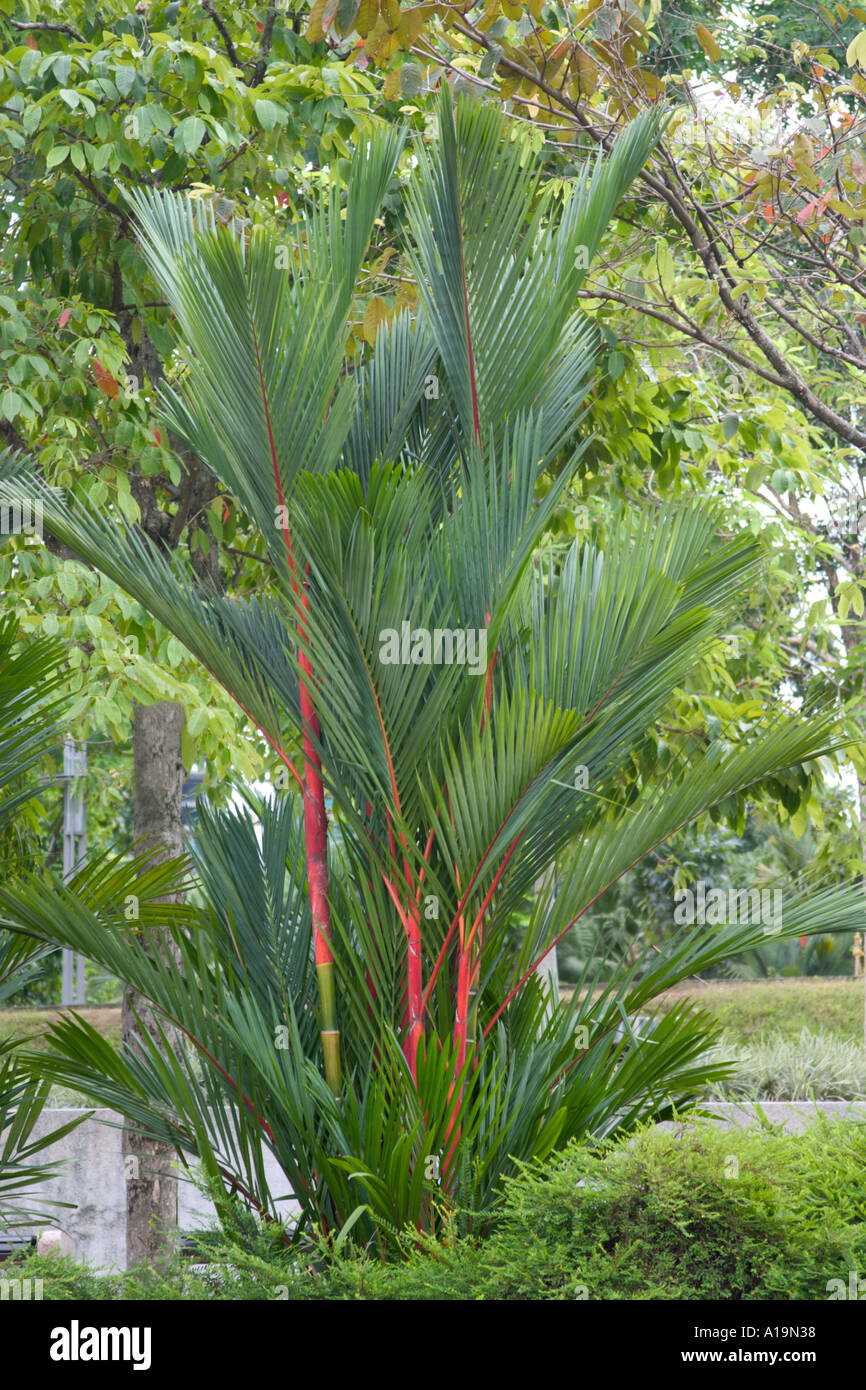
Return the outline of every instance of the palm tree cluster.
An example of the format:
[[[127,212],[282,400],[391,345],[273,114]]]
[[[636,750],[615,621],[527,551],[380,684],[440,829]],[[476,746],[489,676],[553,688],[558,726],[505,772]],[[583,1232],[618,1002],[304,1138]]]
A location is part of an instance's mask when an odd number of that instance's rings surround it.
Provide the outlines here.
[[[642,782],[625,808],[618,793],[633,750],[725,628],[759,561],[751,535],[727,536],[714,508],[698,503],[639,517],[623,511],[606,544],[576,541],[555,561],[541,544],[587,445],[575,442],[599,335],[575,304],[586,266],[659,133],[656,116],[637,118],[555,209],[542,197],[542,163],[496,108],[450,96],[444,83],[435,142],[419,141],[404,181],[406,253],[418,288],[418,309],[384,325],[366,362],[346,368],[347,321],[376,216],[399,163],[405,136],[389,129],[356,152],[345,189],[334,180],[315,212],[295,223],[289,263],[272,231],[216,222],[206,205],[154,190],[135,197],[143,251],[178,324],[181,370],[162,401],[169,428],[209,467],[262,537],[274,580],[261,594],[239,601],[203,587],[179,554],[163,555],[139,532],[71,498],[62,503],[29,472],[1,493],[42,498],[45,527],[147,608],[225,686],[286,771],[287,791],[260,807],[261,841],[246,811],[203,812],[191,857],[206,905],[153,909],[180,963],[122,920],[120,867],[91,868],[85,894],[38,878],[0,890],[0,920],[37,938],[75,946],[135,987],[186,1042],[172,1051],[164,1031],[118,1054],[80,1019],[62,1020],[36,1066],[175,1145],[270,1219],[276,1212],[261,1154],[275,1154],[300,1211],[290,1241],[309,1228],[396,1239],[405,1227],[437,1231],[456,1209],[473,1228],[490,1221],[505,1174],[578,1136],[600,1137],[689,1103],[724,1068],[703,1058],[713,1032],[702,1012],[683,1004],[660,1016],[650,1039],[631,1023],[663,989],[765,939],[761,923],[689,928],[610,983],[589,960],[570,1005],[548,997],[537,964],[623,872],[709,808],[779,770],[817,758],[838,745],[831,712],[768,710],[761,728],[712,743],[704,757]],[[783,937],[861,923],[859,889],[797,890],[785,890]],[[452,658],[460,634],[474,634],[484,670]],[[429,658],[424,634],[447,634],[443,660]],[[401,634],[400,659],[381,659],[391,633]],[[537,504],[539,474],[547,469],[557,479]],[[517,947],[511,926],[528,920]]]

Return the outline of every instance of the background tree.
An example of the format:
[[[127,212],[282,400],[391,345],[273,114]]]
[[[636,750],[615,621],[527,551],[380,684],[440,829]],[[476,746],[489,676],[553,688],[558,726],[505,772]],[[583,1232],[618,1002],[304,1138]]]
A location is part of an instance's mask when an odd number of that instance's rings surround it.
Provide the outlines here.
[[[227,505],[208,470],[155,422],[153,405],[170,353],[166,308],[154,289],[132,235],[125,190],[140,186],[192,188],[224,209],[253,201],[258,219],[276,220],[280,207],[307,200],[315,185],[315,164],[349,155],[351,133],[368,123],[372,83],[360,74],[330,73],[275,5],[266,6],[263,20],[237,9],[222,17],[214,7],[154,5],[141,15],[124,2],[99,8],[72,4],[56,22],[38,4],[3,5],[0,21],[4,50],[0,72],[0,287],[2,291],[0,432],[8,447],[33,449],[46,481],[74,489],[98,506],[108,502],[168,553],[182,544],[198,573],[217,588],[258,586],[268,565],[245,518]],[[146,626],[143,612],[49,541],[54,561],[37,568],[33,557],[4,544],[0,581],[19,609],[24,630],[54,632],[68,643],[72,687],[71,732],[129,741],[134,701],[177,700],[186,711],[185,758],[208,758],[216,787],[230,770],[249,775],[262,769],[261,757],[236,737],[238,722],[219,688],[184,663],[182,650],[166,631]]]
[[[275,220],[281,207],[307,200],[315,185],[308,166],[348,155],[353,132],[367,123],[373,83],[362,75],[331,73],[275,4],[265,5],[262,20],[243,10],[193,6],[71,3],[49,19],[43,5],[14,2],[0,5],[0,364],[0,441],[35,453],[41,476],[95,506],[108,505],[168,554],[182,546],[198,576],[217,591],[260,587],[269,564],[253,530],[200,459],[155,420],[154,400],[171,360],[166,305],[154,291],[132,232],[127,192],[135,187],[192,188],[221,215],[252,201],[257,218]],[[22,540],[3,541],[0,581],[25,633],[55,635],[65,644],[69,687],[76,697],[66,710],[70,734],[135,748],[135,833],[144,843],[178,847],[182,766],[205,758],[216,797],[230,774],[253,776],[264,768],[261,747],[240,735],[241,721],[219,686],[189,664],[177,640],[93,569],[79,565],[69,548],[49,542],[46,563]],[[90,815],[111,842],[124,815],[131,818],[129,759],[91,782]],[[166,1216],[145,1200],[144,1178],[130,1185],[129,1238],[135,1253],[156,1252],[150,1218]],[[126,994],[124,1031],[132,1037],[138,1003]],[[172,727],[182,742],[163,736]]]

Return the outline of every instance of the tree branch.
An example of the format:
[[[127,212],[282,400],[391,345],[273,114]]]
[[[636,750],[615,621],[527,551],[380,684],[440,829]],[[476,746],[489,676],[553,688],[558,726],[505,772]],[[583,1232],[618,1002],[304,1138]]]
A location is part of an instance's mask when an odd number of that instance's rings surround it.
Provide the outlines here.
[[[43,21],[25,22],[10,18],[9,22],[15,28],[22,31],[43,30],[64,33],[83,44],[87,42],[83,35],[71,25],[63,23],[58,23]]]
[[[268,60],[270,52],[277,13],[275,0],[270,0],[269,6],[262,33],[259,55],[253,73],[250,86],[255,87],[261,84],[266,73]]]
[[[217,28],[223,40],[227,56],[234,67],[242,69],[246,66],[240,59],[230,34],[223,20],[210,0],[202,0],[202,9],[210,16]]]
[[[715,285],[721,302],[730,315],[743,329],[778,376],[778,384],[796,400],[806,412],[846,442],[866,453],[866,433],[817,397],[755,317],[748,305],[747,296],[733,297],[736,286],[717,247],[725,245],[721,230],[713,225],[706,210],[680,182],[678,165],[663,145],[657,153],[663,162],[657,173],[643,168],[638,177],[668,208],[685,233],[701,262],[708,280]],[[538,74],[500,51],[497,64],[513,74],[531,82],[537,90],[572,116],[583,132],[608,152],[615,138],[615,122],[604,130],[592,122],[582,106]],[[493,40],[465,19],[454,24],[455,29],[483,49],[490,51]],[[730,357],[730,349],[722,343],[720,350]],[[688,208],[686,198],[690,199],[694,214]]]
[[[606,287],[595,290],[590,288],[578,290],[579,298],[613,301],[633,309],[667,325],[725,357],[729,361],[735,362],[751,371],[771,385],[780,389],[785,389],[785,382],[767,368],[762,367],[733,346],[707,333],[692,320],[677,319],[658,308],[648,305],[645,301],[637,302],[625,295]]]

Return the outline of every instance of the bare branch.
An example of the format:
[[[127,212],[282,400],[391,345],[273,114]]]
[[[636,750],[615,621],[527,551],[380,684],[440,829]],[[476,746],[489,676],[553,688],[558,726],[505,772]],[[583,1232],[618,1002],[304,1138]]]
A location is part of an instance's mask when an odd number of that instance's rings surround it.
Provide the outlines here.
[[[85,45],[86,39],[79,31],[69,24],[44,21],[25,22],[10,18],[9,23],[15,28],[22,31],[43,30],[64,33],[81,43]]]
[[[265,76],[269,57],[277,14],[276,0],[270,0],[267,14],[262,32],[259,55],[253,73],[250,86],[255,87],[261,84]]]
[[[216,10],[211,0],[202,0],[202,9],[210,16],[217,28],[223,40],[227,56],[234,67],[241,69],[248,65],[241,62],[233,41],[224,21]]]

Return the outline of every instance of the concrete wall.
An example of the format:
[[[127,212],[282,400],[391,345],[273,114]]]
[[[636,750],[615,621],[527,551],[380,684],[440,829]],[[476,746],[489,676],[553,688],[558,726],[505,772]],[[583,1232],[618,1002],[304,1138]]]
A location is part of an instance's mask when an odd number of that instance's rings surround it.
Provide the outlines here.
[[[38,1155],[40,1160],[67,1160],[55,1178],[35,1186],[27,1196],[20,1197],[21,1204],[52,1214],[51,1224],[64,1230],[73,1239],[75,1255],[101,1267],[126,1268],[125,1240],[126,1196],[122,1151],[121,1116],[109,1109],[97,1109],[91,1117]],[[182,1231],[205,1228],[215,1217],[214,1207],[179,1169],[178,1218]],[[35,1126],[33,1138],[41,1137],[74,1118],[80,1111],[69,1109],[45,1109]],[[265,1152],[265,1169],[272,1193],[285,1191],[286,1179],[273,1157]],[[281,1215],[289,1216],[296,1205],[289,1199],[275,1203]],[[44,1205],[50,1200],[74,1203],[74,1208],[52,1208]]]
[[[702,1107],[717,1117],[723,1129],[756,1125],[760,1123],[758,1109],[772,1124],[781,1126],[788,1133],[802,1133],[818,1111],[829,1119],[852,1119],[866,1121],[866,1102],[834,1101],[810,1102],[766,1102],[756,1103],[744,1101],[740,1103],[718,1102],[707,1103]],[[669,1129],[671,1121],[662,1126]]]
[[[95,1110],[94,1115],[44,1152],[45,1158],[68,1160],[56,1178],[32,1190],[30,1206],[50,1199],[75,1203],[74,1209],[57,1208],[51,1222],[73,1237],[75,1255],[101,1267],[125,1268],[125,1183],[121,1147],[120,1117],[111,1110]],[[759,1107],[772,1123],[782,1125],[787,1132],[800,1133],[819,1110],[830,1118],[856,1118],[866,1121],[866,1103],[842,1102],[780,1102],[763,1104]],[[214,1208],[188,1180],[182,1178],[179,1184],[179,1226],[184,1230],[200,1229],[213,1219]],[[758,1123],[755,1104],[708,1103],[705,1107],[727,1128]],[[67,1108],[43,1111],[34,1134],[40,1136],[71,1120],[78,1112]],[[282,1193],[286,1180],[274,1159],[266,1152],[264,1165],[272,1192]],[[289,1199],[276,1203],[282,1214],[289,1215],[295,1204]]]

